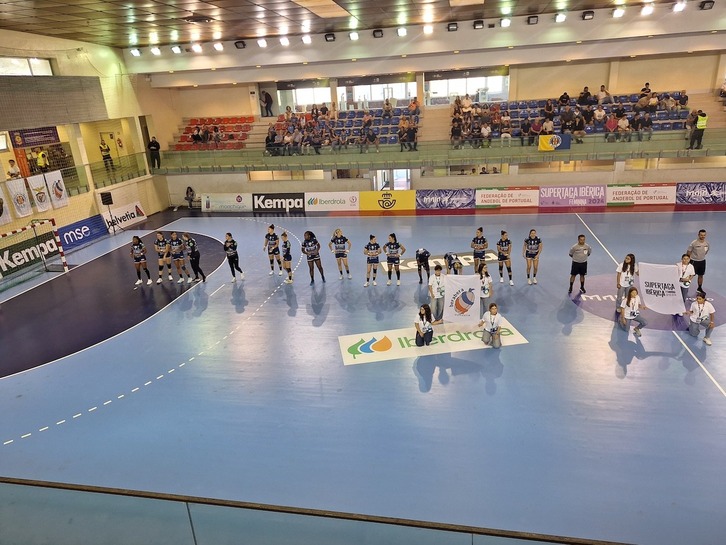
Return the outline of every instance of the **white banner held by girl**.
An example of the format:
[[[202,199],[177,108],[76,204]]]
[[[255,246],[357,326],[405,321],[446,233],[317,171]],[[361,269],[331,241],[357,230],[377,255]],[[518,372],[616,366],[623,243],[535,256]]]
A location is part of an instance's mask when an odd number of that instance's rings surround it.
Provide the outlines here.
[[[641,262],[639,266],[640,274],[639,278],[640,288],[639,292],[644,304],[651,310],[659,314],[671,315],[684,312],[684,306],[679,285],[679,277],[677,265],[650,264]]]
[[[443,319],[448,322],[460,323],[465,322],[478,322],[479,318],[479,306],[478,302],[481,281],[478,275],[446,275],[444,279],[445,295]]]

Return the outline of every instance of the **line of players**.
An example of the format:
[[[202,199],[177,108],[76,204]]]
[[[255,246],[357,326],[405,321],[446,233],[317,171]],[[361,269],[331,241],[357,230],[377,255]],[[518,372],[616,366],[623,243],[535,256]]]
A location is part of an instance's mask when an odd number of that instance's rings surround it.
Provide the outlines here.
[[[158,275],[157,284],[161,284],[163,280],[164,267],[168,269],[168,280],[173,282],[172,269],[172,263],[174,264],[179,278],[177,283],[184,283],[186,278],[186,283],[199,282],[206,282],[206,276],[199,265],[200,255],[197,243],[189,234],[184,232],[180,239],[175,230],[167,240],[162,232],[157,232],[154,247],[158,257]],[[147,285],[152,285],[151,275],[147,265],[146,248],[139,236],[133,236],[130,253],[136,269],[137,279],[135,286],[143,283],[141,273],[142,269],[147,277]],[[188,256],[194,275],[193,280],[185,265],[185,252]]]

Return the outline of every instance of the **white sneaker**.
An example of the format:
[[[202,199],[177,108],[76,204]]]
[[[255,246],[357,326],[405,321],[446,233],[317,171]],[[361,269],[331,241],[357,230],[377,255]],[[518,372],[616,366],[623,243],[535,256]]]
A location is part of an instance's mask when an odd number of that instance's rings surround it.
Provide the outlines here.
[[[168,280],[171,281],[173,281],[173,277],[170,273],[168,276]]]
[[[514,286],[514,284],[513,280],[510,280],[509,283],[510,286]]]
[[[341,273],[339,276],[340,281],[341,280],[343,279],[343,275]]]
[[[153,283],[154,282],[150,279],[147,280],[147,285],[152,285]]]
[[[232,280],[233,283],[236,283],[237,279],[235,275]]]
[[[681,317],[685,314],[683,312],[679,312],[678,314],[677,312],[677,316]]]
[[[242,282],[245,278],[244,272],[241,272],[240,275],[240,279]]]
[[[500,278],[499,282],[502,283],[504,282],[503,277],[500,277]]]
[[[397,280],[396,285],[398,286],[402,285],[401,284],[400,280]]]
[[[537,284],[537,280],[535,276],[533,279],[533,284]]]
[[[275,271],[271,270],[268,275],[272,276],[274,273],[274,272]]]
[[[710,338],[704,338],[703,341],[705,345],[710,346],[712,345],[712,342]]]
[[[138,279],[135,283],[135,285],[139,285],[142,284],[142,280],[140,279]]]
[[[532,283],[532,281],[529,277],[527,281],[528,285],[531,285]]]
[[[278,276],[282,276],[282,270],[281,270],[279,271],[278,272]]]
[[[183,283],[184,283],[184,278],[178,278],[180,279],[176,282],[180,284]]]
[[[367,287],[369,286],[369,282],[366,282],[363,286],[363,287]]]
[[[386,283],[387,286],[390,286],[391,284],[391,280],[388,280]]]
[[[373,286],[377,286],[377,282],[375,280],[372,282]]]
[[[190,275],[187,279],[187,283],[190,284],[191,284],[193,280],[191,276]]]
[[[162,282],[162,279],[163,278],[159,277],[156,283],[159,284],[163,283]]]
[[[349,272],[347,276],[348,279],[352,279],[352,276]]]
[[[292,282],[292,280],[288,278],[287,277],[284,281],[283,279],[283,283],[287,284],[291,284]]]

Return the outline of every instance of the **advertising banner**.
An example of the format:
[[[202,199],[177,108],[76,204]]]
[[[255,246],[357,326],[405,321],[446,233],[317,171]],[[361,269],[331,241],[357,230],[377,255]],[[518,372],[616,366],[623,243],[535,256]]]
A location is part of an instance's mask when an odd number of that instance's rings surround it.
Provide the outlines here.
[[[59,249],[57,245],[52,231],[40,232],[35,236],[31,236],[21,241],[9,246],[4,246],[0,248],[0,279],[19,273],[30,267],[59,254]],[[4,243],[7,239],[0,239]]]
[[[0,225],[9,223],[12,219],[10,214],[9,203],[6,195],[2,185],[0,185]]]
[[[305,202],[306,212],[325,211],[359,211],[360,201],[359,193],[355,191],[348,192],[323,192],[305,193]]]
[[[539,187],[506,187],[504,188],[478,188],[476,191],[476,208],[482,208],[515,207],[539,207]]]
[[[23,148],[47,145],[60,142],[59,136],[56,127],[51,126],[49,127],[44,127],[31,129],[10,131],[10,137],[14,148]]]
[[[448,322],[455,322],[459,323],[466,322],[473,322],[478,323],[480,306],[479,303],[480,279],[479,275],[446,275],[444,279],[444,284],[445,290],[443,319]]]
[[[676,185],[665,183],[663,184],[645,184],[623,185],[607,185],[607,206],[653,205],[658,204],[675,204],[676,200]]]
[[[397,190],[393,191],[363,191],[359,193],[360,197],[360,211],[401,211],[403,210],[411,211],[416,209],[416,191],[412,190]]]
[[[65,251],[79,247],[108,234],[106,221],[102,215],[98,214],[89,218],[59,228],[58,233],[63,247]]]
[[[9,193],[10,198],[15,210],[15,215],[18,217],[25,217],[31,215],[32,209],[29,197],[27,192],[24,178],[6,180],[6,187]]]
[[[124,228],[129,226],[146,220],[146,216],[141,207],[141,203],[137,201],[132,203],[114,208],[109,211],[107,210],[102,213],[108,231],[112,232],[114,226]]]
[[[556,134],[552,135],[540,135],[538,139],[538,151],[550,151],[570,149],[571,145],[571,134]]]
[[[27,182],[30,189],[38,212],[46,212],[52,208],[45,181],[43,174],[32,176],[27,178]]]
[[[251,212],[253,208],[252,203],[252,194],[246,193],[209,193],[201,195],[201,209],[205,212]]]
[[[640,295],[645,306],[657,313],[671,315],[684,312],[685,309],[679,284],[679,273],[677,265],[650,264],[641,262],[639,268]]]
[[[423,209],[474,209],[476,206],[476,194],[474,189],[425,189],[423,190],[416,190],[416,208],[420,210]]]
[[[270,213],[268,212],[305,213],[305,193],[275,193],[273,194],[252,194],[253,204],[253,212]]]
[[[563,186],[548,186],[539,188],[539,206],[555,208],[560,207],[585,206],[604,206],[607,204],[606,195],[606,186],[604,185],[585,185]]]
[[[61,171],[58,170],[44,174],[46,184],[48,189],[51,202],[54,208],[60,208],[68,205],[68,196],[66,188],[63,181]]]
[[[678,183],[676,187],[676,204],[690,205],[713,204],[726,204],[726,182],[694,182],[692,183]]]

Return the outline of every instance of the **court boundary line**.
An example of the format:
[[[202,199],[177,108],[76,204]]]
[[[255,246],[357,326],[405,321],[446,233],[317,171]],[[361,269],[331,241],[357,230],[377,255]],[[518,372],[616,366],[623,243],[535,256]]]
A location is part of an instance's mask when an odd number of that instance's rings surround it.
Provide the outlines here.
[[[679,334],[672,329],[671,332],[679,341],[706,375],[721,393],[726,398],[726,391],[713,376],[704,365],[683,340]],[[610,257],[617,266],[619,263],[612,255],[600,239],[595,234],[578,213],[575,214],[575,215]]]

